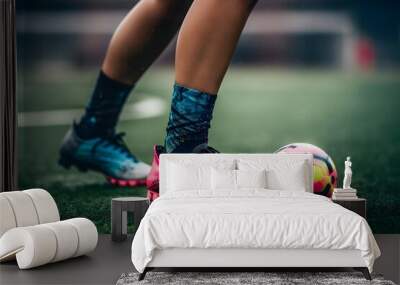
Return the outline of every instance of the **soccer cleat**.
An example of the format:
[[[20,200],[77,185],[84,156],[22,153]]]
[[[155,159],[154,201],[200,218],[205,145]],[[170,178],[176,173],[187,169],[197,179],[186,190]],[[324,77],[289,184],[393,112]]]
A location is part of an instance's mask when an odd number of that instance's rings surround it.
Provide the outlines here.
[[[193,149],[192,153],[219,153],[219,151],[210,146],[209,147],[207,143],[204,143],[197,146]]]
[[[82,139],[76,134],[75,125],[68,131],[65,137],[60,150],[60,155],[59,164],[68,170],[72,165],[81,171],[93,170],[104,174],[109,183],[118,186],[133,186],[145,185],[147,176],[150,170],[150,166],[145,163],[138,160],[128,149],[123,140],[124,133],[115,134],[105,137],[98,137],[91,139]]]
[[[165,148],[160,145],[155,145],[153,149],[153,159],[151,169],[149,174],[146,180],[147,192],[147,196],[150,201],[152,201],[159,197],[159,158],[160,154],[165,153]],[[193,149],[193,153],[220,153],[216,150],[205,143],[197,146]]]
[[[154,145],[153,150],[153,159],[150,172],[146,180],[147,192],[147,196],[150,201],[152,201],[159,197],[159,157],[161,153],[165,153],[165,149],[163,146],[159,145]]]

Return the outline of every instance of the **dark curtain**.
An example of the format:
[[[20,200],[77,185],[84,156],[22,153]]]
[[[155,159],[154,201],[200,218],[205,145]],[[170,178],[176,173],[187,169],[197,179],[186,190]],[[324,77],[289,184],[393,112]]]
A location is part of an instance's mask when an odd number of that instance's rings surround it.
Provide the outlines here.
[[[0,130],[1,134],[0,143],[0,192],[5,191],[12,191],[17,190],[16,135],[17,128],[16,123],[16,44],[15,21],[15,0],[0,0]]]

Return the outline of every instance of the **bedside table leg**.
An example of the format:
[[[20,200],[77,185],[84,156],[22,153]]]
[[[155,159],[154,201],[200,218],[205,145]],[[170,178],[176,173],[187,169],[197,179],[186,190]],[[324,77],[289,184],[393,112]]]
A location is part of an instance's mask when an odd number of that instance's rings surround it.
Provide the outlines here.
[[[124,241],[127,237],[127,232],[128,222],[127,215],[127,211],[122,211],[121,216],[122,232],[122,238]]]
[[[122,241],[126,239],[126,229],[127,225],[126,216],[126,211],[122,211],[122,205],[119,203],[112,203],[111,212],[111,217],[112,221],[111,225],[112,239],[114,241]],[[125,221],[125,225],[123,224]]]

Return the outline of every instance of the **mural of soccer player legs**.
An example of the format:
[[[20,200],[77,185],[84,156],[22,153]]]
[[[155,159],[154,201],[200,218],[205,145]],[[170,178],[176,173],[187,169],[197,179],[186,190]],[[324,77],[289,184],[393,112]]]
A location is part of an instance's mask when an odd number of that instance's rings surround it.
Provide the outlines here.
[[[155,156],[158,163],[158,153],[165,152],[185,153],[190,152],[217,152],[208,145],[208,131],[217,94],[246,21],[256,1],[252,0],[235,0],[229,1],[207,0],[184,1],[174,0],[141,0],[127,15],[116,30],[111,40],[93,92],[84,114],[78,122],[74,122],[64,139],[60,151],[60,164],[67,168],[74,166],[81,170],[93,170],[103,173],[111,183],[122,186],[131,186],[142,185],[150,172],[148,183],[157,185],[158,177],[152,178],[157,169],[151,170],[150,166],[141,161],[131,152],[122,139],[123,135],[115,132],[118,118],[129,94],[142,75],[166,47],[180,28],[176,53],[176,82],[173,88],[172,101],[164,146],[155,146]],[[159,164],[153,163],[156,169]]]

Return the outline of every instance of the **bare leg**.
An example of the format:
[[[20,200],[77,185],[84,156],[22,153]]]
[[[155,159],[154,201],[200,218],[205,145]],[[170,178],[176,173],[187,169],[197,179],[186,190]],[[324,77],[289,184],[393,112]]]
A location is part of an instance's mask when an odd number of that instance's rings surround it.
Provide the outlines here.
[[[239,38],[248,17],[256,1],[252,0],[195,0],[187,13],[179,34],[176,55],[176,84],[173,90],[171,109],[167,126],[167,132],[164,143],[166,152],[173,153],[193,153],[216,152],[216,150],[208,146],[208,131],[210,127],[216,96],[233,54]]]
[[[125,18],[116,31],[111,41],[100,73],[98,77],[91,97],[79,122],[74,123],[70,131],[66,134],[60,150],[60,164],[67,168],[74,166],[81,170],[92,170],[100,172],[105,175],[110,183],[122,186],[131,186],[143,184],[150,170],[150,166],[143,162],[135,159],[122,141],[122,135],[116,135],[115,128],[118,122],[119,116],[126,101],[135,83],[165,48],[178,30],[191,3],[191,0],[141,0]],[[100,142],[93,144],[94,139]]]
[[[251,11],[257,1],[251,0],[195,0],[192,5],[184,21],[179,34],[176,55],[176,82],[181,85],[212,94],[216,94],[218,91],[231,59],[242,30]]]
[[[121,23],[115,32],[109,45],[102,67],[103,72],[113,79],[126,84],[131,84],[136,82],[166,47],[174,36],[179,28],[191,4],[192,0],[142,0],[131,10]]]

